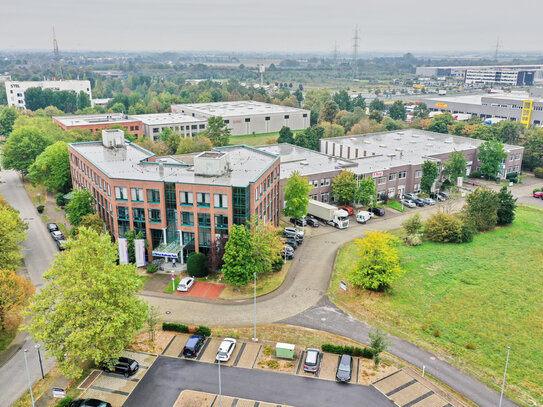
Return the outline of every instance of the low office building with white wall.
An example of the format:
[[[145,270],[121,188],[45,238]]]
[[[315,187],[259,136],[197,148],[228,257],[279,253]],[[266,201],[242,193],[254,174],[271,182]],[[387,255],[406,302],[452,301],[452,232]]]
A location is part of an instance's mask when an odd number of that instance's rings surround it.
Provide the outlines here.
[[[193,137],[207,128],[207,119],[202,119],[180,113],[159,113],[157,114],[151,114],[131,115],[130,117],[142,122],[144,136],[156,140],[163,130],[167,128],[186,137]]]
[[[22,108],[26,108],[25,95],[26,90],[37,87],[41,88],[42,90],[49,89],[56,91],[72,91],[78,94],[82,91],[88,95],[90,100],[92,100],[91,87],[90,81],[86,80],[62,80],[60,81],[6,81],[5,84],[8,106],[13,106]]]

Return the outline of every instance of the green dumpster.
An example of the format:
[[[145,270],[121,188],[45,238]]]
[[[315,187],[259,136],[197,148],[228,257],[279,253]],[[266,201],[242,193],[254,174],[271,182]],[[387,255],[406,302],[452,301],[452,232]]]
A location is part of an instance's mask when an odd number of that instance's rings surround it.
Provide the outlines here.
[[[276,346],[276,352],[275,356],[279,358],[290,359],[294,359],[294,352],[295,346],[294,344],[282,343],[277,343]]]

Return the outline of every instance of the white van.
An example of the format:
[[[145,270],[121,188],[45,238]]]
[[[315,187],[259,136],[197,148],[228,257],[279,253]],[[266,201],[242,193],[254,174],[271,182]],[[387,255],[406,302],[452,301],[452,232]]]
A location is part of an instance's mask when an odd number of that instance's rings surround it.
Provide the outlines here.
[[[359,211],[356,216],[356,220],[359,224],[360,223],[364,224],[374,216],[374,214],[370,212],[366,211]]]

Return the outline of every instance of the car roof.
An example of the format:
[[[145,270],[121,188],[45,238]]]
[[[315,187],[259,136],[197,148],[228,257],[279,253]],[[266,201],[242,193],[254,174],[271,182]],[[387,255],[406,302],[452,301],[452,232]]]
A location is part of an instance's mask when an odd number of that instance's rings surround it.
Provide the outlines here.
[[[186,277],[182,279],[181,278],[180,283],[185,283],[185,284],[189,282],[191,280],[193,280],[193,277]]]
[[[315,363],[318,361],[319,353],[320,353],[318,349],[311,348],[307,350],[306,358],[306,362],[311,363]]]

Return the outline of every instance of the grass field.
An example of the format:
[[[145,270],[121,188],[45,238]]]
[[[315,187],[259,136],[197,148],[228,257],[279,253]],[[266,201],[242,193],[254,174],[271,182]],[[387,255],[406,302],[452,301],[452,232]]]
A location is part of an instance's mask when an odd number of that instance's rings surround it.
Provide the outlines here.
[[[405,275],[394,283],[390,293],[374,293],[350,287],[346,293],[339,289],[339,280],[348,280],[347,275],[356,261],[356,247],[351,243],[342,248],[338,254],[335,271],[329,290],[330,297],[343,308],[395,334],[432,349],[440,349],[454,358],[457,364],[477,373],[479,378],[496,390],[501,384],[506,355],[505,345],[511,347],[506,392],[509,397],[528,405],[531,399],[543,403],[543,273],[543,210],[528,205],[517,209],[517,218],[512,226],[497,229],[489,233],[476,235],[473,242],[460,245],[426,242],[420,247],[398,246]]]
[[[279,132],[273,132],[271,133],[257,134],[253,135],[243,136],[231,136],[229,144],[232,145],[239,145],[243,144],[251,146],[256,146],[268,144],[267,141],[273,139],[275,144],[279,135]],[[293,133],[295,134],[301,130],[294,130]]]

